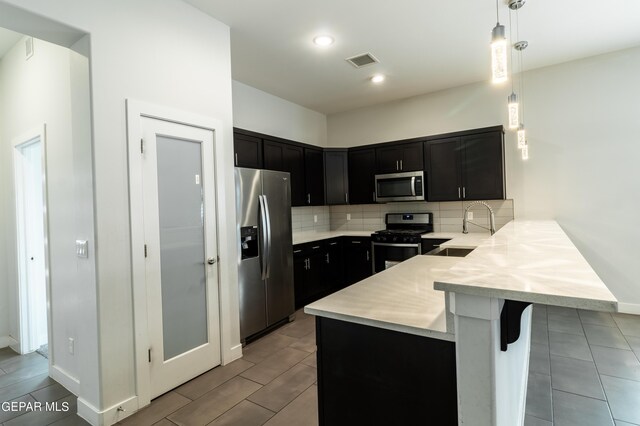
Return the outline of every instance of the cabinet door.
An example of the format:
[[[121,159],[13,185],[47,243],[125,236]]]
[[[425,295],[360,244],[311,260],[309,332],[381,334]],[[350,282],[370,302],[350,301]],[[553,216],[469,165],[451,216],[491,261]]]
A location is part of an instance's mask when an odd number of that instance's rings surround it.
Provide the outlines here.
[[[305,252],[301,249],[294,247],[293,265],[294,271],[294,290],[295,308],[298,309],[304,305],[308,299],[310,294],[308,283],[307,257]]]
[[[324,162],[322,150],[304,148],[305,164],[306,197],[306,205],[324,205]]]
[[[400,162],[403,154],[401,146],[393,146],[389,147],[375,148],[376,156],[376,173],[380,174],[391,173],[397,173],[401,171]]]
[[[347,151],[324,151],[325,177],[325,186],[326,196],[325,201],[327,205],[339,205],[348,203],[348,158]]]
[[[305,180],[304,165],[304,156],[303,149],[304,148],[292,145],[285,144],[283,149],[284,171],[290,172],[291,186],[291,200],[292,206],[301,206],[306,205]]]
[[[425,143],[425,156],[427,192],[427,201],[449,201],[460,200],[462,196],[461,171],[461,155],[460,138],[456,137],[429,141]]]
[[[349,204],[370,204],[375,203],[375,174],[376,158],[374,148],[369,149],[353,150],[349,150],[348,155],[349,191]]]
[[[325,279],[325,286],[329,291],[344,288],[344,272],[345,264],[341,241],[338,239],[327,240],[325,248],[325,259],[326,265],[324,281]]]
[[[462,137],[463,155],[462,179],[463,189],[463,196],[465,200],[504,199],[505,193],[503,136],[502,132],[491,132],[481,134]]]
[[[326,266],[325,255],[326,253],[322,244],[318,243],[312,246],[308,259],[309,263],[309,267],[307,279],[307,283],[310,293],[307,303],[309,303],[323,297],[327,294],[324,278]]]
[[[412,143],[406,144],[402,146],[402,154],[401,171],[404,172],[415,171],[419,171],[424,169],[423,154],[423,142]]]
[[[265,169],[270,170],[281,171],[285,171],[284,160],[284,144],[278,142],[265,139],[263,143],[264,161],[263,165]]]
[[[262,168],[263,164],[262,157],[262,139],[237,133],[234,133],[234,164],[236,167],[257,168]]]
[[[372,275],[372,265],[371,254],[370,239],[366,238],[347,238],[344,244],[345,259],[347,259],[346,270],[346,284],[349,285],[362,280]]]

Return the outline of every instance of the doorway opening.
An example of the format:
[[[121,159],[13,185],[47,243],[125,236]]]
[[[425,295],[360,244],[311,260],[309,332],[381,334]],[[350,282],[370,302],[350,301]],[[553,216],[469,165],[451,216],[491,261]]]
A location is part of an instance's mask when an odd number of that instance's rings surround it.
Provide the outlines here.
[[[19,347],[22,354],[36,351],[48,359],[48,324],[47,301],[48,287],[46,273],[48,262],[46,255],[46,206],[44,146],[44,131],[37,130],[24,137],[18,138],[14,147],[14,176],[16,207],[18,287],[18,308],[20,323]]]

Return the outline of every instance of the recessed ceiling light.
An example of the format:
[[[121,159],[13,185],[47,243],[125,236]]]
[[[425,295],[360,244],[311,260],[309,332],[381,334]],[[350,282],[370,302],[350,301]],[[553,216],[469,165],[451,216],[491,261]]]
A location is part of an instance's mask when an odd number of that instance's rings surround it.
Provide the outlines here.
[[[371,82],[378,84],[383,82],[385,80],[385,76],[381,74],[377,74],[371,77]]]
[[[320,36],[316,36],[313,40],[314,44],[323,47],[329,46],[334,43],[334,38],[328,35],[318,35]]]

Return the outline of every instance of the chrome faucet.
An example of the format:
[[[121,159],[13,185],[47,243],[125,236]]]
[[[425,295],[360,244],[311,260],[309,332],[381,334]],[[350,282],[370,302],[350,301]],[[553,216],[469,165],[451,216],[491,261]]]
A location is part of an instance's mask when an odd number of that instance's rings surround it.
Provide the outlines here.
[[[492,209],[486,202],[482,201],[474,201],[467,206],[464,213],[463,222],[463,233],[466,234],[468,233],[468,222],[484,229],[488,229],[493,236],[496,232],[495,225],[495,218],[494,213]],[[490,214],[490,228],[487,228],[474,222],[468,220],[468,212],[474,205],[483,205],[489,210]]]

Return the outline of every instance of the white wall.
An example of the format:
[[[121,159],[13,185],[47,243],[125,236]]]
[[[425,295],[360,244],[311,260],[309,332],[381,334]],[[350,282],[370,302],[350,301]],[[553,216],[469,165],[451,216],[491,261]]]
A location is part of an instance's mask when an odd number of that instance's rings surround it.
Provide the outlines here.
[[[240,128],[318,146],[327,146],[327,123],[325,115],[244,84],[233,80],[233,114],[234,126]]]
[[[130,247],[125,99],[132,98],[219,119],[225,124],[221,136],[225,144],[217,154],[228,167],[219,168],[219,218],[223,226],[219,227],[223,318],[223,349],[226,355],[239,344],[236,257],[232,135],[232,108],[229,33],[228,27],[179,0],[142,0],[134,1],[66,0],[55,2],[36,0],[1,0],[0,5],[12,5],[82,30],[90,34],[94,180],[96,238],[95,245],[97,287],[86,298],[87,305],[79,321],[88,329],[94,323],[99,331],[97,340],[89,331],[78,339],[80,390],[80,404],[98,415],[105,411],[112,416],[119,404],[130,400],[135,396],[131,266]],[[22,30],[11,26],[12,21],[0,14],[0,25]],[[107,417],[104,422],[110,423],[114,417]]]
[[[617,298],[623,303],[640,304],[640,279],[637,272],[640,232],[635,212],[640,210],[640,169],[637,165],[640,154],[640,102],[640,85],[637,77],[640,73],[640,47],[536,70],[526,73],[525,116],[528,133],[530,160],[521,162],[512,132],[508,132],[506,140],[507,198],[513,198],[516,218],[555,218]],[[487,83],[479,83],[334,115],[328,116],[328,145],[335,147],[353,146],[500,124],[506,125],[506,99],[510,87],[494,87]]]
[[[52,328],[54,332],[50,350],[53,367],[65,372],[72,380],[77,380],[78,370],[75,358],[67,352],[67,337],[78,339],[75,314],[83,303],[77,297],[84,283],[76,273],[78,262],[70,242],[74,242],[77,215],[74,168],[74,144],[79,142],[72,129],[72,108],[70,83],[71,61],[78,54],[65,48],[35,39],[34,44],[34,55],[26,61],[22,39],[0,62],[0,91],[4,94],[0,99],[0,117],[4,124],[0,131],[0,161],[2,172],[2,204],[4,213],[2,241],[6,248],[5,255],[6,267],[2,282],[7,291],[7,299],[10,317],[10,334],[15,340],[19,340],[18,318],[16,233],[12,143],[14,139],[46,123],[46,149],[49,237],[49,277],[51,284]],[[85,65],[84,78],[88,79],[88,69]],[[83,100],[88,103],[88,92]]]

